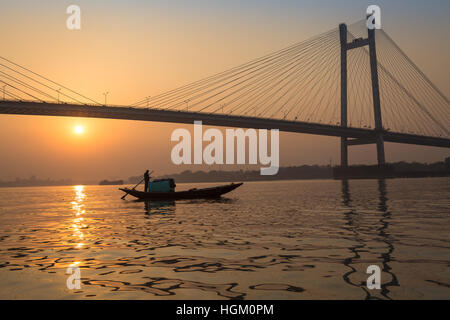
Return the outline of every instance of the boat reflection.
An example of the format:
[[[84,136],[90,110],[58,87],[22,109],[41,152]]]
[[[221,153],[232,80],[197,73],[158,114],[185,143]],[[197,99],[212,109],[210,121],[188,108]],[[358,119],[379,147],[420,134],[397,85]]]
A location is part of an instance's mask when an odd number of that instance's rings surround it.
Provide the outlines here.
[[[150,215],[151,214],[163,214],[174,213],[175,211],[175,201],[171,200],[150,201],[146,200],[139,200],[136,202],[144,202],[145,206],[145,213]]]
[[[349,251],[352,252],[352,256],[344,259],[344,263],[350,270],[343,275],[344,281],[350,285],[361,288],[366,293],[366,299],[381,299],[377,296],[378,292],[383,298],[390,299],[389,295],[391,286],[399,286],[397,278],[389,264],[394,249],[394,243],[391,236],[388,231],[389,225],[392,218],[388,206],[387,187],[385,179],[378,179],[378,196],[377,211],[382,214],[378,220],[379,226],[373,226],[370,220],[370,227],[364,220],[364,215],[359,212],[352,199],[348,180],[342,180],[342,204],[349,209],[345,214],[346,223],[344,229],[352,233],[355,245],[349,247]],[[386,244],[386,253],[373,252],[377,260],[381,257],[382,270],[381,281],[381,291],[368,289],[365,282],[354,283],[351,279],[351,275],[357,272],[356,268],[357,264],[362,265],[360,253],[371,253],[373,250],[373,241],[380,241]],[[387,272],[391,277],[391,281],[387,282],[382,282]],[[379,261],[368,262],[366,267],[371,264],[380,265]]]
[[[135,203],[144,203],[145,211],[146,214],[163,214],[174,213],[176,209],[176,200],[134,200]],[[179,203],[180,201],[184,204],[191,204],[196,205],[204,203],[233,203],[237,200],[231,198],[219,197],[220,198],[206,199],[200,199],[178,200]]]

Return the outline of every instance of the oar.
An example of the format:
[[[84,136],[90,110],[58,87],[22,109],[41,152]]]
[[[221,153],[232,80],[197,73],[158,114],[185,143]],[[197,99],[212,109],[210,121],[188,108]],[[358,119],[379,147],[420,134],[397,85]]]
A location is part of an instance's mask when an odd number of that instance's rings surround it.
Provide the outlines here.
[[[144,181],[145,177],[140,181],[140,182],[133,187],[130,191],[133,190]],[[129,193],[127,190],[125,195],[120,198],[123,199],[129,194]]]

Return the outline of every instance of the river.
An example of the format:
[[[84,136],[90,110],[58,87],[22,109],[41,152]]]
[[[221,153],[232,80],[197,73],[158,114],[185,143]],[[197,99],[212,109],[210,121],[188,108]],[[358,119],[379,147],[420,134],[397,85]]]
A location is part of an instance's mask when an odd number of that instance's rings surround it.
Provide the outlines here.
[[[422,179],[361,180],[340,181],[324,180],[249,182],[219,200],[190,200],[171,202],[137,202],[130,196],[123,200],[117,186],[81,186],[0,188],[0,299],[335,299],[450,299],[450,178],[426,178]],[[369,290],[366,284],[370,264],[380,267],[381,288]],[[67,280],[75,267],[79,268],[80,288],[67,287]],[[177,189],[197,188],[220,184],[178,184]]]

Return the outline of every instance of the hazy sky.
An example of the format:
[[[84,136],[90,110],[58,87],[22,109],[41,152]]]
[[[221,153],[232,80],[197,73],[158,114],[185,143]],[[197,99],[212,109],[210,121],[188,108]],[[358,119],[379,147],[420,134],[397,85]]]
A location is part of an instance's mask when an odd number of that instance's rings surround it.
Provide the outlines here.
[[[242,0],[210,1],[114,1],[110,0],[68,1],[10,1],[0,0],[0,55],[10,59],[99,101],[103,100],[102,92],[109,91],[108,102],[116,104],[129,104],[243,63],[335,27],[341,22],[351,23],[361,19],[368,4],[377,4],[381,7],[383,28],[448,97],[450,93],[450,39],[449,1],[352,1],[348,0],[334,1]],[[39,177],[91,179],[127,177],[150,168],[161,174],[185,170],[208,169],[204,167],[173,165],[170,160],[170,151],[174,144],[170,142],[170,133],[181,125],[117,120],[0,115],[0,180],[35,175]],[[339,139],[312,135],[281,133],[280,157],[282,165],[292,165],[337,162],[339,158]],[[445,149],[394,144],[386,144],[387,161],[436,161],[450,155],[450,151]],[[376,159],[375,146],[351,147],[350,163],[373,163]],[[82,30],[72,32],[66,28],[66,7],[71,4],[80,5],[82,12]],[[84,135],[74,135],[75,125],[84,125]],[[223,167],[230,170],[238,167]]]

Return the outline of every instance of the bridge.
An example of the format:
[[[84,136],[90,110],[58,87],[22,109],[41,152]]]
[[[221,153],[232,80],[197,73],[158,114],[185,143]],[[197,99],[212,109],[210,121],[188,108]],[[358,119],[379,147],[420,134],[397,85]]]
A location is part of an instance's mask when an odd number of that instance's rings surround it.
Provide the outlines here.
[[[0,84],[4,98],[0,103],[0,114],[34,115],[80,117],[166,122],[191,124],[195,121],[201,121],[206,125],[262,129],[278,129],[282,131],[341,137],[341,166],[348,166],[348,147],[363,144],[376,144],[379,165],[385,164],[384,142],[391,142],[450,148],[450,110],[448,100],[388,35],[384,30],[366,29],[364,20],[348,26],[344,24],[335,29],[220,73],[156,96],[148,97],[130,105],[109,105],[98,102],[6,58],[0,56]]]

